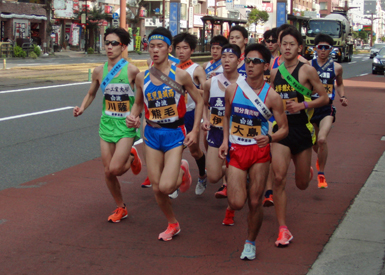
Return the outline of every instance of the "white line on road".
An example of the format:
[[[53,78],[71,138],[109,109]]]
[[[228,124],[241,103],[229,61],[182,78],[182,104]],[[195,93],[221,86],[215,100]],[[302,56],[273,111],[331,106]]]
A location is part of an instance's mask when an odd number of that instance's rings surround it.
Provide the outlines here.
[[[81,82],[77,83],[72,83],[59,85],[47,86],[36,87],[30,88],[20,89],[4,91],[0,91],[0,94],[10,93],[19,92],[28,91],[44,89],[55,88],[71,86],[82,85],[86,84],[90,84],[92,82]]]
[[[34,66],[49,65],[56,65],[61,63],[33,63],[27,64],[29,63],[25,63],[23,64],[14,64],[18,67],[23,67]]]
[[[360,76],[364,76],[369,74],[370,73],[366,73],[359,75]]]
[[[24,114],[13,116],[8,117],[0,118],[0,122],[3,121],[14,119],[31,116],[43,114],[54,112],[62,111],[65,110],[72,109],[75,107],[73,106],[69,106],[65,107],[54,109],[42,111],[31,113]]]
[[[353,64],[358,62],[354,61],[352,62],[346,63],[349,64]]]

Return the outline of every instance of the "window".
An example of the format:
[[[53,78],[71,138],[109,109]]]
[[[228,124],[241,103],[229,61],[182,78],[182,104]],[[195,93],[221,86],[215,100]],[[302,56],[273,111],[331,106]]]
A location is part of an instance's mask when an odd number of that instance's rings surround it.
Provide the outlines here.
[[[320,10],[327,10],[328,9],[327,4],[327,2],[320,2]]]

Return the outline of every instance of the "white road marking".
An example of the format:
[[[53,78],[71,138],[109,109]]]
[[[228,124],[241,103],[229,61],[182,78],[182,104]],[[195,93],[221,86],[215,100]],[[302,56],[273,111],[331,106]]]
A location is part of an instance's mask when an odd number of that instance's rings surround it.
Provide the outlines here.
[[[0,122],[3,121],[9,120],[26,117],[31,116],[32,116],[49,113],[54,112],[62,111],[65,110],[72,109],[75,107],[73,106],[69,106],[65,107],[48,110],[31,113],[24,114],[13,116],[8,117],[0,118]]]
[[[90,84],[92,82],[80,82],[78,83],[72,83],[59,85],[47,86],[36,87],[30,88],[18,89],[14,90],[0,91],[0,94],[10,93],[19,92],[27,91],[38,90],[44,89],[55,88],[71,86],[82,85],[86,84]]]
[[[354,61],[352,62],[346,63],[349,64],[354,64],[358,62]]]
[[[370,73],[366,73],[362,74],[357,76],[364,76],[369,74]]]
[[[16,64],[17,67],[24,67],[31,66],[50,65],[56,65],[61,63],[35,63],[27,64],[29,63],[25,63],[23,64]]]

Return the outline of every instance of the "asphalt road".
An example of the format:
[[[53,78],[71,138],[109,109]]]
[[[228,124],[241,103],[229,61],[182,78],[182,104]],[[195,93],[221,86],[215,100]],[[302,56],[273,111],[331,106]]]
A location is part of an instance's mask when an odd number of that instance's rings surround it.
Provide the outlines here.
[[[80,104],[90,84],[77,84],[79,85],[46,88],[33,90],[27,89],[19,91],[0,91],[0,101],[3,105],[0,109],[0,163],[0,173],[1,177],[0,190],[6,189],[37,178],[54,173],[98,157],[100,156],[98,129],[98,125],[101,112],[101,95],[100,90],[94,102],[81,117],[75,119],[72,115],[72,107]],[[349,63],[343,63],[344,79],[371,73],[371,61],[368,55],[362,54],[353,57],[353,61]],[[38,113],[43,111],[51,111],[48,113]],[[29,114],[24,117],[18,117],[23,114]],[[65,108],[60,110],[57,108]]]

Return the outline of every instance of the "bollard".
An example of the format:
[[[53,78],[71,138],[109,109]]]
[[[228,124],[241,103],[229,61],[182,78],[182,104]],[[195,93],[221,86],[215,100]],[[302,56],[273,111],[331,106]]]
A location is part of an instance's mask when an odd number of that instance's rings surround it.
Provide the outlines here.
[[[3,69],[6,70],[6,60],[4,57],[3,62]]]
[[[89,69],[88,74],[88,81],[91,81],[91,69]]]

